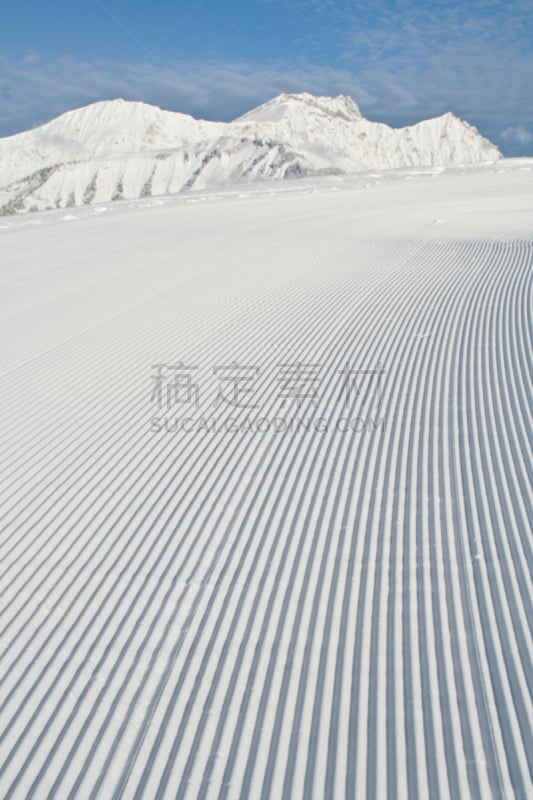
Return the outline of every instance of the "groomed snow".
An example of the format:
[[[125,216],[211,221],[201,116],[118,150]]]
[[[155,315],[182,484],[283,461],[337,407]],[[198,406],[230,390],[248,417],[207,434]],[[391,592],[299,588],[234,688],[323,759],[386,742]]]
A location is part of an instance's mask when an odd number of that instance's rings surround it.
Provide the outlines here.
[[[533,160],[465,170],[409,170],[268,186],[0,219],[1,508],[0,569],[0,795],[4,798],[414,798],[523,798],[532,797],[532,436],[533,374],[532,325]],[[293,405],[280,399],[280,364],[319,365],[319,397],[305,399],[299,417],[384,420],[358,431],[157,430],[154,420],[177,415],[156,405],[153,365],[196,365],[200,407],[187,408],[187,417],[225,421],[288,416]],[[221,384],[213,368],[235,364],[259,369],[246,399],[259,409],[233,409],[216,400]],[[344,408],[342,371],[346,365],[383,372],[380,394],[354,396]]]

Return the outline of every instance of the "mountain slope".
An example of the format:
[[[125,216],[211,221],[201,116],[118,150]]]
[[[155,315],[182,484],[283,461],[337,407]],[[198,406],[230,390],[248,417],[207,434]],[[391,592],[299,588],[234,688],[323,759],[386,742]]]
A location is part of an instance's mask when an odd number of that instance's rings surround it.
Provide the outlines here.
[[[346,173],[368,168],[395,168],[407,166],[441,166],[498,160],[500,151],[480,134],[476,129],[451,114],[399,129],[366,120],[350,97],[325,98],[304,94],[283,94],[231,123],[208,122],[145,104],[117,100],[96,103],[68,113],[36,129],[0,140],[0,213],[8,214],[173,193],[192,188],[204,189],[238,181],[274,180],[328,173]]]

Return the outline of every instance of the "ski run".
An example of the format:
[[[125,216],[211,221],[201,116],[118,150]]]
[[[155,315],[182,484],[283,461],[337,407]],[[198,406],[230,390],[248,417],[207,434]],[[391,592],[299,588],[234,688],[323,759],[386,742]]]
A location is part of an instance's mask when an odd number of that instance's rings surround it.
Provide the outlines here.
[[[6,217],[0,220],[2,443],[0,571],[0,795],[3,799],[180,798],[377,798],[525,799],[533,797],[532,388],[533,161],[524,159],[473,167],[380,170],[273,185],[262,184]]]

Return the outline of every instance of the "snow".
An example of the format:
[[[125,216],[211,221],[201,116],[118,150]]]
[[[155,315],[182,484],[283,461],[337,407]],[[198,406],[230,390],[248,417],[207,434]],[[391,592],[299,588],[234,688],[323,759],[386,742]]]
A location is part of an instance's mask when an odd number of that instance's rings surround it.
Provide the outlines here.
[[[497,161],[502,154],[474,128],[451,114],[399,129],[366,120],[352,99],[343,95],[335,98],[315,97],[306,93],[280,96],[231,123],[208,122],[141,103],[120,100],[100,102],[67,113],[37,129],[0,140],[0,214],[67,208],[114,200],[166,195],[188,190],[206,190],[242,181],[251,182],[330,174],[350,173],[370,168],[398,168],[408,166],[440,166]]]
[[[0,230],[1,506],[0,795],[5,798],[391,797],[522,798],[531,796],[531,541],[533,497],[531,488],[533,159],[488,166],[370,173],[210,191],[147,202],[143,200],[6,218]],[[297,430],[254,430],[256,419],[290,419],[296,408],[279,402],[279,365],[319,364],[318,405],[307,399],[297,416],[332,426]],[[159,408],[153,397],[153,364],[198,366],[199,407]],[[234,363],[260,368],[248,399],[258,410],[213,405],[221,386],[213,368]],[[382,391],[367,409],[363,394],[344,407],[342,371],[348,363],[357,369],[384,369]],[[218,429],[164,430],[176,416],[217,421]],[[334,428],[337,419],[384,421],[346,432]]]
[[[237,122],[277,122],[291,118],[300,125],[303,120],[313,116],[329,119],[340,119],[351,122],[356,122],[362,119],[361,111],[351,97],[341,95],[335,98],[327,97],[317,97],[307,93],[299,94],[281,94],[259,107],[238,118]]]

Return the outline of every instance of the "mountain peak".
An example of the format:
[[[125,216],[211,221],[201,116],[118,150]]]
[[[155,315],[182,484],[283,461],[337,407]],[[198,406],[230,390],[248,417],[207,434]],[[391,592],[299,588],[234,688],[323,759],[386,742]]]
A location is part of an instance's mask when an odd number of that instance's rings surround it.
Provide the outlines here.
[[[348,121],[354,121],[362,118],[360,110],[351,97],[343,95],[339,95],[335,97],[315,96],[306,92],[301,93],[283,93],[273,98],[266,103],[252,110],[235,121],[240,122],[278,122],[283,119],[291,119],[312,116],[319,116]]]

